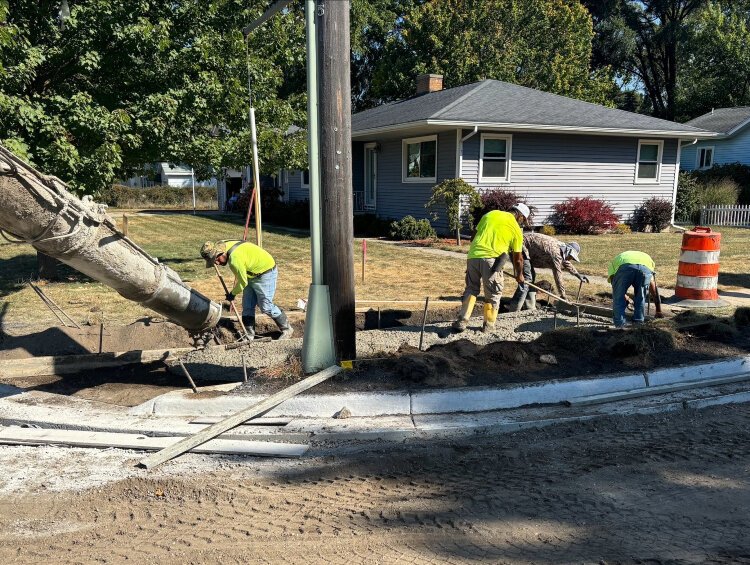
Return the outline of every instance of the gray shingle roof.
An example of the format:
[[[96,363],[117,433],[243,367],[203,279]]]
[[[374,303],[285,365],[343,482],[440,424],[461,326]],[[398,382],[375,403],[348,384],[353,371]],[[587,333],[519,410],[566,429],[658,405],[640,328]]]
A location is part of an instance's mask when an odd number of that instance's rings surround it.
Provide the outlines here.
[[[354,134],[370,130],[412,124],[416,122],[434,121],[532,126],[569,131],[578,128],[601,130],[662,132],[666,133],[707,134],[705,130],[687,125],[611,108],[500,81],[489,79],[380,106],[352,115],[352,127]]]
[[[722,108],[713,110],[713,111],[686,122],[687,125],[725,134],[739,126],[750,118],[750,107],[736,107],[732,108]]]

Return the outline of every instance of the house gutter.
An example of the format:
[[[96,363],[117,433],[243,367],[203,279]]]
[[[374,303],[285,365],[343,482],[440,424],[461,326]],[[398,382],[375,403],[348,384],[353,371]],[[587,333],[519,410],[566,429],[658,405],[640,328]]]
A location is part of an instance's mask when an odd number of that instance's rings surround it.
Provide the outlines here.
[[[682,140],[679,138],[677,152],[675,173],[673,185],[673,195],[672,199],[673,205],[670,226],[678,231],[683,232],[687,229],[675,224],[676,204],[679,177],[681,156],[681,151],[683,144]],[[687,145],[695,145],[699,138],[694,138],[691,142],[684,144]]]
[[[479,126],[475,125],[472,131],[466,135],[462,137],[460,137],[462,130],[462,128],[457,129],[457,141],[458,139],[456,150],[456,171],[455,178],[460,178],[462,169],[463,143],[470,138],[475,135],[478,131],[478,127]]]

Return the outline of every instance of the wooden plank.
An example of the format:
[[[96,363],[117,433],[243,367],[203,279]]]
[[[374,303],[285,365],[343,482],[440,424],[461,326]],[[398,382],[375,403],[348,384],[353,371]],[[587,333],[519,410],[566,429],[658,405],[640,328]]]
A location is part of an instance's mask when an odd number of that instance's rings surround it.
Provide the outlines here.
[[[152,451],[162,450],[177,443],[184,438],[170,436],[150,437],[139,434],[56,429],[10,427],[0,427],[0,444],[31,445],[61,445],[83,447],[133,449]],[[258,456],[281,457],[299,457],[306,452],[308,446],[301,444],[275,443],[257,441],[214,439],[190,450],[195,453],[237,454]]]
[[[49,375],[59,375],[75,373],[84,370],[117,367],[130,364],[147,363],[166,360],[170,354],[182,353],[193,351],[195,348],[175,348],[163,350],[145,350],[60,356],[51,356],[6,360],[0,361],[0,377],[5,379]]]
[[[241,424],[248,426],[286,426],[292,421],[287,418],[255,418]],[[214,424],[223,420],[223,418],[215,417],[197,417],[190,421],[189,424],[197,424],[195,425],[204,424]]]
[[[186,438],[142,460],[139,465],[146,468],[153,468],[202,444],[256,416],[266,412],[302,392],[334,376],[344,370],[339,366],[332,366],[307,378],[221,421],[192,436]]]

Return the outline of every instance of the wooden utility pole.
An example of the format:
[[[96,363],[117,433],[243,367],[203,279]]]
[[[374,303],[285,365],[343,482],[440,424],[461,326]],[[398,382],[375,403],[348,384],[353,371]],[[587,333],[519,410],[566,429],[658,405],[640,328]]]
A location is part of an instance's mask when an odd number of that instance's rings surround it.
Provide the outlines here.
[[[319,0],[317,14],[318,47],[320,67],[319,93],[320,123],[320,146],[323,241],[323,282],[330,290],[335,352],[338,361],[356,359],[355,297],[353,245],[353,199],[351,153],[350,21],[350,0]]]

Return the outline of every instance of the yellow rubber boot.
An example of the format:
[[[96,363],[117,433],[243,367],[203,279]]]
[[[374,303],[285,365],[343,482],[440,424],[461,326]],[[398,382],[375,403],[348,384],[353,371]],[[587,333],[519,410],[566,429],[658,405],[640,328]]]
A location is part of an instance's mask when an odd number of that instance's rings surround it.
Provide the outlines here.
[[[483,331],[487,333],[493,331],[495,328],[498,312],[497,308],[496,310],[491,303],[485,303],[483,312],[484,318]]]
[[[463,300],[462,307],[459,313],[458,319],[452,325],[453,329],[459,332],[463,332],[467,328],[468,322],[474,308],[476,300],[476,296],[471,295]]]

